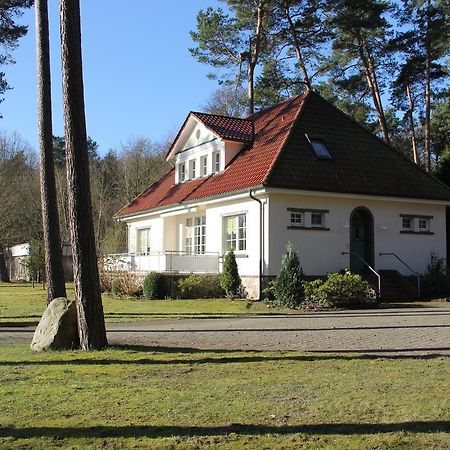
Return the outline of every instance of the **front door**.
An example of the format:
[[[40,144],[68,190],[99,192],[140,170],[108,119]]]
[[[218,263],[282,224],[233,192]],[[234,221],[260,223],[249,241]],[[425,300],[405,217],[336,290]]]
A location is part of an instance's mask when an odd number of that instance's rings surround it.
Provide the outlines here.
[[[373,266],[373,253],[374,249],[373,236],[373,219],[372,215],[368,209],[360,207],[355,209],[351,214],[350,239],[350,271],[357,273],[363,273],[369,271],[364,261],[371,266]]]

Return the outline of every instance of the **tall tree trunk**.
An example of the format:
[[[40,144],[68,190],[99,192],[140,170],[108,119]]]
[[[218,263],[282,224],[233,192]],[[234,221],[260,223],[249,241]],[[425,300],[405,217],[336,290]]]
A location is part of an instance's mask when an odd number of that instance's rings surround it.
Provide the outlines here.
[[[311,81],[308,74],[304,61],[303,56],[301,49],[300,43],[299,43],[295,27],[290,14],[290,0],[284,0],[283,4],[283,8],[285,16],[288,22],[290,34],[291,34],[293,43],[297,58],[297,60],[303,75],[303,80],[306,85],[308,90],[312,89],[311,88]]]
[[[425,168],[428,173],[431,169],[431,124],[430,126],[431,117],[431,62],[429,44],[427,44],[425,64],[426,77],[425,96],[425,140],[424,144],[425,162]]]
[[[248,85],[248,112],[251,116],[254,112],[254,72],[257,65],[261,48],[261,43],[263,28],[263,22],[265,15],[266,9],[265,11],[266,5],[265,4],[266,0],[259,0],[257,8],[257,21],[255,29],[255,34],[250,40],[249,58],[247,71]],[[253,39],[256,41],[252,50],[251,41]]]
[[[36,40],[38,109],[38,121],[40,156],[40,181],[45,259],[47,282],[47,302],[50,303],[54,298],[66,296],[65,282],[62,261],[62,255],[55,178],[52,135],[52,116],[50,62],[48,14],[47,0],[35,0]]]
[[[0,282],[10,282],[6,265],[5,250],[4,246],[0,243]]]
[[[83,350],[96,349],[101,349],[107,346],[107,342],[103,310],[101,299],[92,214],[91,197],[89,185],[89,161],[87,146],[82,69],[80,11],[79,0],[60,0],[61,46],[63,93],[66,155],[67,182],[69,205],[69,216],[73,256],[75,294],[77,305],[80,345]]]
[[[418,151],[417,146],[417,140],[415,131],[414,114],[414,108],[415,106],[414,101],[409,84],[406,87],[406,91],[410,107],[409,111],[408,112],[408,116],[410,121],[411,133],[412,146],[414,162],[419,165]]]
[[[386,143],[390,143],[389,135],[386,121],[382,104],[381,97],[377,80],[374,62],[368,47],[365,41],[359,33],[356,33],[355,37],[357,42],[359,55],[367,83],[370,90],[378,121],[381,132]]]

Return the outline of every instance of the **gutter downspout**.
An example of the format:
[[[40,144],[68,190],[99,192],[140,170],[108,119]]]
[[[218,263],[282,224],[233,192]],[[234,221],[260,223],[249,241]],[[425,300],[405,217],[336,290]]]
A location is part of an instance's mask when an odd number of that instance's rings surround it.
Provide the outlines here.
[[[249,189],[249,194],[250,198],[259,203],[260,215],[260,241],[259,245],[260,249],[259,256],[259,299],[263,298],[262,297],[262,277],[264,270],[263,266],[264,246],[264,205],[262,201],[254,196],[251,189]]]

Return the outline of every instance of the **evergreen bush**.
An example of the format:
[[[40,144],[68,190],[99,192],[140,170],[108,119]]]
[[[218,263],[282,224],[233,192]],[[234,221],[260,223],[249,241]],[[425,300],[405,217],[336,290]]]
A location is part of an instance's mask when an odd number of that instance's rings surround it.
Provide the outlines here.
[[[443,263],[443,260],[437,258],[432,255],[426,272],[422,277],[422,296],[428,299],[435,299],[450,296],[450,275],[448,270]]]
[[[151,300],[160,299],[164,299],[167,295],[167,290],[166,281],[162,274],[155,272],[151,272],[144,278],[143,288],[144,298]]]
[[[318,279],[311,282],[305,283],[305,304],[310,307],[315,308],[361,307],[374,305],[376,302],[376,293],[370,286],[367,281],[363,280],[360,275],[354,274],[346,270],[344,273],[335,273],[329,274],[325,280]]]
[[[275,280],[273,286],[273,290],[276,301],[276,303],[283,307],[296,308],[303,302],[304,298],[303,273],[297,253],[294,250],[290,242],[288,244],[286,250],[282,258],[281,269]]]
[[[232,299],[236,295],[238,290],[241,285],[241,279],[239,275],[235,255],[232,249],[226,255],[224,261],[223,267],[223,271],[220,277],[220,285],[225,292],[227,297]]]
[[[194,274],[178,282],[178,293],[181,298],[193,299],[200,298],[219,298],[224,296],[224,291],[220,284],[220,275],[198,275]]]

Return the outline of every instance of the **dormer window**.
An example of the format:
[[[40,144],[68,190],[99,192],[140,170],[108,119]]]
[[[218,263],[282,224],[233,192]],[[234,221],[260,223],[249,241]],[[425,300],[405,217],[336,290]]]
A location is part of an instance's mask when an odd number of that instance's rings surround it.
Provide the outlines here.
[[[305,134],[306,137],[311,147],[311,148],[318,159],[324,159],[329,160],[333,159],[325,142],[322,138],[317,138],[309,136]]]
[[[214,167],[214,171],[215,173],[220,171],[220,152],[215,152],[213,155]]]
[[[208,156],[206,155],[201,158],[201,176],[206,176],[208,172]]]
[[[180,182],[184,182],[186,179],[186,167],[185,163],[181,163],[179,166],[179,180]]]
[[[196,176],[196,160],[194,159],[189,162],[189,169],[190,173],[189,177],[190,179],[194,179]]]

